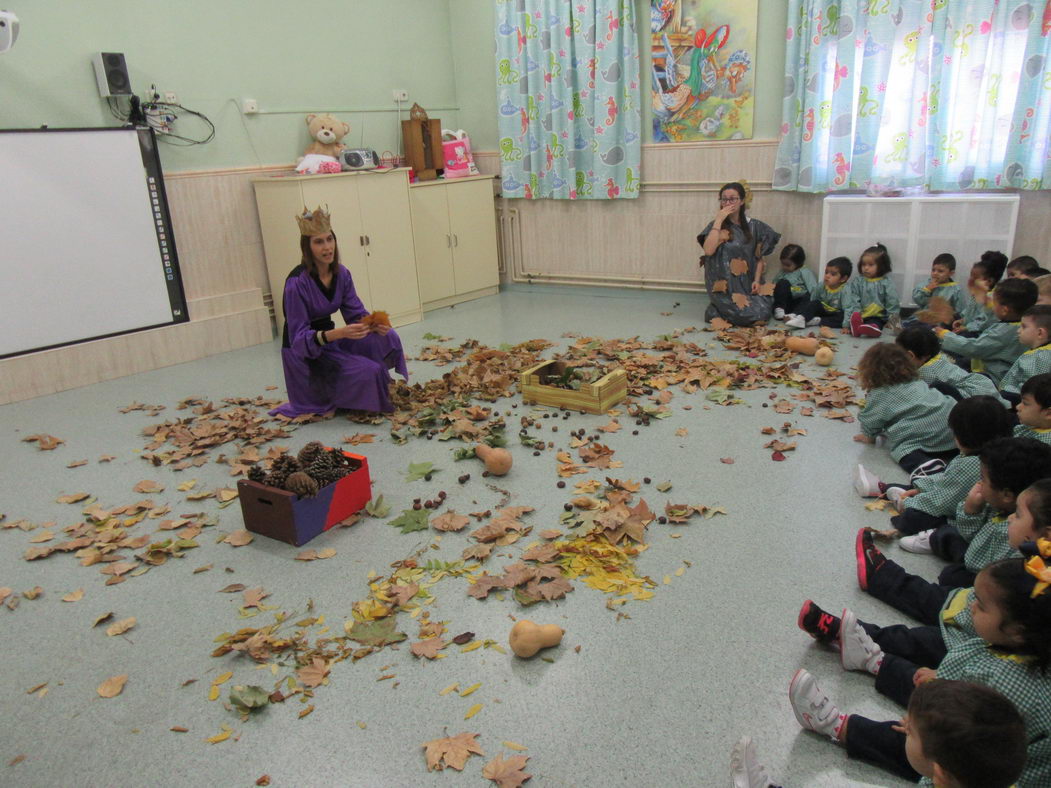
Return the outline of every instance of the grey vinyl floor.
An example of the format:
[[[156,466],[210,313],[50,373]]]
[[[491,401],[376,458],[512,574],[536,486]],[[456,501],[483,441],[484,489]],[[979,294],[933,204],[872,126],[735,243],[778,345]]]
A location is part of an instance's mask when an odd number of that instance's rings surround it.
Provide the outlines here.
[[[406,644],[335,666],[305,718],[296,699],[266,709],[245,722],[207,695],[213,678],[233,670],[221,697],[235,684],[272,686],[276,676],[242,656],[210,657],[219,634],[271,622],[273,611],[241,619],[241,595],[216,593],[230,582],[265,587],[278,610],[305,616],[309,601],[339,635],[353,602],[368,595],[368,578],[434,540],[435,532],[402,534],[377,518],[325,533],[308,546],[338,551],[330,560],[296,562],[297,548],[261,537],[241,548],[216,541],[242,526],[240,507],[188,502],[176,486],[195,477],[199,489],[232,484],[225,465],[211,463],[179,473],[144,463],[142,427],[182,415],[174,406],[185,397],[280,396],[284,390],[277,342],[0,407],[0,514],[60,528],[77,522],[82,505],[59,504],[55,497],[83,490],[107,508],[143,498],[131,489],[140,480],[157,480],[166,490],[150,497],[178,512],[207,510],[219,519],[183,557],[115,586],[67,553],[28,563],[21,557],[44,528],[0,530],[0,584],[20,593],[39,585],[44,593],[0,614],[0,786],[250,786],[267,774],[273,786],[483,786],[482,766],[509,741],[523,745],[534,786],[728,786],[729,750],[739,735],[751,734],[771,772],[789,786],[904,785],[797,725],[788,704],[787,685],[796,668],[807,667],[844,710],[880,719],[897,718],[902,710],[875,692],[871,676],[842,672],[837,654],[819,647],[796,627],[797,611],[807,597],[836,612],[846,605],[876,623],[904,623],[903,618],[857,589],[853,552],[854,533],[863,525],[885,527],[886,513],[866,511],[851,485],[852,468],[859,460],[884,477],[900,477],[885,450],[850,440],[858,425],[768,409],[770,389],[741,393],[744,404],[724,408],[675,389],[671,418],[604,437],[623,465],[617,477],[653,480],[640,492],[655,512],[669,502],[723,506],[729,514],[677,527],[653,523],[637,571],[658,581],[654,599],[608,610],[605,595],[582,584],[560,601],[523,610],[511,597],[481,601],[466,596],[464,579],[444,579],[432,589],[431,619],[447,621],[450,635],[465,631],[504,643],[514,615],[565,627],[563,644],[527,662],[486,648],[464,653],[450,645],[445,660],[416,660]],[[399,332],[410,356],[426,344],[426,332],[490,345],[542,337],[565,346],[564,333],[646,340],[703,322],[703,295],[518,285],[495,296],[437,311]],[[313,438],[336,444],[353,432],[376,432],[376,442],[357,447],[369,457],[375,489],[398,511],[444,488],[450,507],[462,512],[495,506],[499,495],[485,486],[478,461],[453,462],[451,444],[417,439],[396,446],[383,426],[361,426],[339,417],[299,428],[288,443],[294,450]],[[501,482],[517,505],[531,506],[534,532],[556,526],[572,488],[558,489],[553,455],[535,457],[508,432],[516,466]],[[464,771],[427,772],[421,744],[465,731],[476,732],[485,757],[471,757]],[[787,461],[772,463],[760,428],[789,420],[808,431]],[[455,560],[469,542],[465,532],[445,535],[428,557]],[[138,621],[126,634],[110,637],[92,622],[106,612]],[[604,425],[608,417],[574,414],[553,437],[563,446],[571,430]],[[408,464],[427,460],[441,468],[431,483],[404,481]],[[855,365],[865,340],[838,339],[837,367]],[[95,688],[118,673],[130,676],[120,696],[103,700]],[[48,432],[66,442],[53,451],[41,451],[21,437]],[[908,567],[933,575],[934,562],[889,548]],[[117,410],[135,401],[167,406],[158,416]],[[448,370],[415,360],[409,367],[418,381]],[[453,684],[482,686],[469,697],[439,692]],[[688,337],[724,354],[709,332]],[[416,624],[403,612],[398,625],[415,640]],[[207,743],[225,724],[232,732],[228,741]],[[61,601],[78,588],[85,592],[80,602]],[[157,520],[146,520],[134,533],[148,533]],[[455,478],[468,470],[473,480],[460,487]],[[475,702],[483,707],[471,720],[463,717]],[[658,480],[674,485],[666,494],[655,490]]]

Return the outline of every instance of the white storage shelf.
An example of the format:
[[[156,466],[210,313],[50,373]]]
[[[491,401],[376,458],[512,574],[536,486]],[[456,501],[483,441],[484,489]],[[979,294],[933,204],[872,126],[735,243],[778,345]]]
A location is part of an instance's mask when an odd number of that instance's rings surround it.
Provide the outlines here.
[[[947,194],[918,197],[886,198],[834,195],[824,197],[820,266],[836,256],[846,256],[856,265],[862,251],[878,241],[887,247],[893,264],[892,278],[904,305],[913,305],[911,294],[914,287],[928,280],[931,260],[944,251],[953,254],[957,262],[955,279],[962,284],[966,283],[972,265],[987,250],[1002,251],[1009,256],[1013,247],[1019,200],[1018,195],[962,194]]]

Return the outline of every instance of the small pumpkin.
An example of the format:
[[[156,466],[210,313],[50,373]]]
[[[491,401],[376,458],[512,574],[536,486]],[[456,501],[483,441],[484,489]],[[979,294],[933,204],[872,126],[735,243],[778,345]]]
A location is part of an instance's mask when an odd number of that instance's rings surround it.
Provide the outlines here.
[[[785,339],[784,344],[787,349],[801,354],[813,356],[817,352],[819,344],[815,337],[798,337],[790,336]]]
[[[533,656],[542,649],[557,645],[561,642],[565,630],[555,625],[538,625],[531,621],[522,619],[512,627],[509,638],[510,647],[518,657],[528,658]]]
[[[815,352],[815,362],[822,366],[828,366],[832,363],[834,356],[834,351],[829,346],[822,346]]]
[[[513,463],[513,459],[511,454],[507,449],[492,447],[485,444],[478,444],[475,448],[475,455],[484,462],[486,469],[491,475],[502,476],[506,474],[511,468]]]

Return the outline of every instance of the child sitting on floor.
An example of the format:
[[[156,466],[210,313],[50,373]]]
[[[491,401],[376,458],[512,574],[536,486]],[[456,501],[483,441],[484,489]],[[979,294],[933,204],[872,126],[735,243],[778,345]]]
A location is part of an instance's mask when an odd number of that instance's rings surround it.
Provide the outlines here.
[[[1020,255],[1011,260],[1006,267],[1006,276],[1009,278],[1031,278],[1030,275],[1040,267],[1038,261],[1033,257],[1029,255]]]
[[[781,320],[795,316],[797,310],[813,298],[817,289],[816,279],[810,269],[804,266],[806,258],[805,251],[797,244],[787,244],[780,253],[780,269],[773,279],[774,287],[773,303],[774,307],[774,319]]]
[[[977,338],[967,338],[941,328],[935,329],[944,350],[971,359],[970,368],[972,372],[983,372],[998,383],[1016,360],[1025,350],[1018,338],[1018,327],[1023,313],[1036,303],[1037,287],[1029,280],[1016,278],[1001,281],[993,291],[993,311],[996,321],[986,325]]]
[[[1030,378],[1036,375],[1051,372],[1051,306],[1038,305],[1028,308],[1022,316],[1018,330],[1018,339],[1021,344],[1028,348],[1014,363],[1001,380],[1000,388],[1004,396],[1016,404],[1020,398],[1020,387]]]
[[[941,253],[935,257],[931,264],[931,268],[929,280],[926,284],[916,286],[912,294],[913,299],[919,308],[923,308],[927,306],[933,296],[940,297],[949,303],[955,312],[959,312],[963,304],[962,292],[958,283],[953,280],[956,267],[956,261],[954,255],[947,253]]]
[[[823,276],[823,283],[812,295],[811,300],[797,308],[796,316],[786,319],[786,326],[793,328],[813,327],[821,325],[833,328],[842,328],[844,317],[842,302],[845,295],[845,286],[852,274],[853,266],[847,257],[835,257],[826,264]]]
[[[828,642],[839,642],[841,664],[847,670],[861,670],[876,675],[876,691],[906,706],[917,687],[932,679],[972,681],[997,690],[1013,703],[1025,722],[1026,758],[1017,753],[1012,758],[1016,765],[1026,762],[1017,780],[1019,788],[1033,788],[1051,786],[1051,677],[1047,671],[1051,658],[1051,571],[1044,560],[1051,555],[1051,543],[1043,540],[1037,545],[1029,542],[1023,549],[1033,559],[1015,558],[994,563],[979,574],[973,589],[959,588],[947,599],[938,617],[938,626],[910,628],[902,626],[879,627],[859,621],[854,613],[845,609],[841,619],[823,612],[812,603],[803,604],[808,616],[799,620],[802,627],[822,617],[827,627],[811,635]],[[918,776],[906,757],[906,734],[899,726],[841,713],[806,670],[797,671],[788,694],[799,724],[845,745],[849,756],[863,758],[912,780]],[[980,787],[995,784],[981,780],[969,783]],[[953,775],[967,780],[977,775]]]
[[[867,497],[884,496],[892,501],[899,514],[890,519],[898,534],[906,536],[898,544],[909,552],[930,553],[929,540],[932,530],[947,524],[981,476],[979,454],[986,444],[995,439],[1011,436],[1012,424],[1008,411],[996,399],[980,396],[962,400],[955,405],[949,415],[949,425],[961,454],[950,461],[944,472],[915,478],[911,484],[885,484],[874,477],[865,480],[869,485]]]
[[[1044,505],[1045,498],[1051,498],[1051,485],[1037,483],[1051,476],[1051,447],[1032,439],[1020,438],[1000,438],[987,443],[980,453],[981,481],[974,486],[955,514],[954,525],[939,526],[930,537],[930,548],[934,554],[953,562],[940,573],[937,584],[907,572],[896,562],[887,558],[874,544],[875,532],[868,528],[859,529],[855,544],[858,583],[861,589],[923,623],[935,624],[938,611],[953,588],[972,586],[976,573],[991,563],[1013,555],[1021,543],[1041,537],[1051,538],[1051,520],[1043,518],[1045,510],[1051,518],[1051,501]],[[1026,516],[1008,517],[1016,511],[1019,497],[1028,492]]]
[[[1029,437],[1051,444],[1051,374],[1046,373],[1029,378],[1021,389],[1021,399],[1015,411],[1020,422],[1014,429],[1014,437]]]
[[[960,312],[962,317],[953,323],[953,331],[964,336],[977,336],[986,323],[992,321],[990,294],[1002,277],[1008,261],[1005,254],[994,251],[987,251],[982,255],[980,260],[972,265]]]
[[[946,464],[957,452],[948,424],[949,414],[955,403],[953,399],[933,389],[919,379],[915,366],[904,349],[894,343],[878,343],[869,348],[859,361],[857,381],[866,394],[866,402],[858,417],[862,432],[854,436],[855,442],[874,443],[878,435],[885,434],[891,455],[906,472],[932,474],[944,470]],[[859,464],[855,476],[855,488],[863,495],[868,486],[866,480],[867,471]]]
[[[1032,280],[1038,286],[1038,297],[1037,304],[1044,305],[1051,305],[1051,274],[1036,277]]]
[[[858,264],[859,275],[848,282],[843,302],[843,310],[848,319],[848,325],[844,327],[844,332],[856,337],[876,338],[882,336],[882,329],[891,318],[898,315],[900,303],[895,287],[889,275],[891,271],[891,259],[886,247],[879,242],[863,251]]]
[[[931,327],[920,324],[904,328],[895,341],[904,348],[916,364],[919,378],[932,387],[958,400],[979,395],[993,397],[1005,408],[1010,407],[1010,403],[1001,396],[995,384],[985,375],[965,371],[940,353],[940,341]]]
[[[947,788],[1009,788],[1021,775],[1026,756],[1026,735],[1025,722],[1014,705],[999,692],[987,686],[966,681],[935,679],[920,684],[911,692],[906,713],[901,721],[881,724],[889,732],[905,733],[904,752],[907,762],[916,773],[923,776],[920,785]],[[777,788],[757,759],[754,745],[750,737],[742,737],[734,746],[731,757],[731,779],[733,788]]]

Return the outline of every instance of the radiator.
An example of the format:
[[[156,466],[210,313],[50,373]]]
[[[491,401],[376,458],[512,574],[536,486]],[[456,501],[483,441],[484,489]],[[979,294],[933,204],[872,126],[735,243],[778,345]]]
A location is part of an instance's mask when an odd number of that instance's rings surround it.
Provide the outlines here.
[[[824,263],[836,256],[847,256],[856,265],[863,250],[879,241],[887,247],[892,261],[892,279],[904,305],[913,305],[911,294],[915,286],[928,282],[931,260],[941,252],[953,253],[957,262],[955,280],[965,284],[972,264],[987,250],[1003,251],[1009,258],[1012,252],[1020,198],[1015,194],[947,194],[918,197],[874,197],[831,195],[824,198],[820,256],[817,264],[823,269]]]

